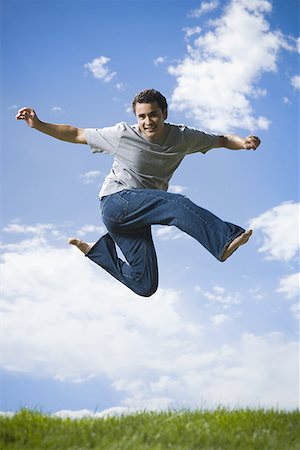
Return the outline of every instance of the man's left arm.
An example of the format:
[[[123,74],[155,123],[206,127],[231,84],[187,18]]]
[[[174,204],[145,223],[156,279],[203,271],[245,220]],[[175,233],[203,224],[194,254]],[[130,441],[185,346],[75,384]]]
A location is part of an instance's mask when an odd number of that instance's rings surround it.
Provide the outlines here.
[[[220,136],[219,141],[219,145],[216,147],[222,147],[233,150],[240,150],[244,149],[249,150],[256,150],[257,148],[260,144],[260,139],[256,136],[250,135],[244,138],[242,138],[236,135],[223,135],[225,136]]]

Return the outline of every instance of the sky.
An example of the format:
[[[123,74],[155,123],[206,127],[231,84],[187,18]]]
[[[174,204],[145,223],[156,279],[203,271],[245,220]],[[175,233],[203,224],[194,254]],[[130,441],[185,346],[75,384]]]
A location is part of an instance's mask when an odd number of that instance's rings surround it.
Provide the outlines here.
[[[136,0],[3,0],[1,4],[2,55],[1,150],[2,183],[1,196],[0,403],[0,412],[15,412],[22,407],[37,408],[48,413],[68,416],[118,414],[144,409],[154,410],[193,408],[237,407],[294,409],[299,407],[298,377],[299,359],[299,155],[299,3],[295,0],[230,0],[226,1],[154,0],[150,3]],[[170,191],[180,193],[224,219],[254,230],[250,241],[224,263],[220,263],[195,241],[173,227],[153,227],[160,277],[158,293],[147,299],[137,296],[67,243],[67,237],[78,236],[90,243],[106,232],[99,213],[98,191],[113,162],[109,155],[92,154],[88,146],[66,143],[42,134],[15,119],[18,108],[32,106],[41,120],[52,123],[64,123],[80,127],[99,128],[125,121],[134,125],[135,119],[130,107],[133,96],[142,89],[152,87],[161,91],[169,102],[169,122],[181,123],[219,134],[258,135],[263,143],[256,151],[234,151],[219,149],[186,157],[171,180]]]

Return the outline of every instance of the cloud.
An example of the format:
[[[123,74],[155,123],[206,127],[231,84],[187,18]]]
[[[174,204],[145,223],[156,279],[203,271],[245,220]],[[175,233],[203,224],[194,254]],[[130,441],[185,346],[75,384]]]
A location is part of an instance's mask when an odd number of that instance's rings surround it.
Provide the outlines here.
[[[106,82],[110,81],[116,76],[116,72],[111,72],[107,65],[110,60],[110,58],[103,56],[99,56],[101,57],[96,58],[91,62],[85,64],[84,67],[91,71],[91,72],[96,79],[101,79]]]
[[[229,321],[231,320],[230,316],[223,314],[218,314],[211,317],[211,319],[212,323],[216,326],[220,325],[227,321]]]
[[[19,105],[15,104],[10,106],[6,109],[9,111],[14,111],[19,109]]]
[[[19,243],[18,251],[7,252],[3,255],[1,271],[5,285],[1,307],[4,312],[0,340],[2,344],[1,367],[5,369],[46,374],[60,380],[78,381],[97,375],[101,375],[114,377],[120,371],[125,374],[135,370],[136,361],[145,366],[156,365],[154,355],[158,344],[163,339],[167,339],[164,352],[173,351],[174,342],[168,342],[168,337],[183,333],[188,336],[195,333],[193,326],[189,332],[189,322],[183,322],[177,310],[180,303],[179,293],[174,290],[160,290],[149,302],[145,302],[81,255],[75,248],[57,248],[46,245],[28,248]]]
[[[32,247],[37,248],[40,246],[47,246],[49,241],[60,241],[67,238],[66,231],[73,227],[71,222],[65,222],[59,225],[49,224],[43,224],[39,223],[34,225],[28,225],[21,222],[21,221],[17,219],[2,228],[2,232],[15,238],[21,236],[27,235],[26,238],[22,242],[22,247],[23,249]],[[12,243],[1,243],[0,246],[3,250],[13,251],[19,247],[19,243],[14,242]]]
[[[300,287],[300,273],[296,273],[289,275],[280,280],[280,283],[278,288],[277,291],[282,293],[284,294],[286,298],[290,299],[295,297],[299,295]]]
[[[155,236],[161,240],[166,241],[166,240],[185,239],[189,239],[190,237],[173,226],[167,227],[163,226],[165,227],[159,227],[155,232]]]
[[[57,248],[44,237],[39,246],[24,245],[24,241],[20,241],[13,250],[4,252],[1,263],[3,286],[0,304],[2,319],[0,331],[0,366],[3,371],[32,373],[35,377],[50,377],[63,382],[83,383],[87,380],[104,377],[111,381],[111,387],[122,400],[120,406],[123,412],[144,409],[162,409],[184,407],[198,407],[234,406],[297,408],[297,363],[298,347],[296,342],[287,342],[281,334],[276,333],[260,336],[249,334],[238,335],[230,344],[217,345],[213,342],[214,328],[207,326],[207,319],[199,320],[187,305],[188,301],[183,293],[173,289],[160,288],[151,299],[141,299],[87,259],[73,247]],[[223,286],[214,286],[212,292],[205,291],[203,295],[214,303],[222,305],[225,297],[227,305],[234,305],[239,298],[237,294],[228,293]],[[230,319],[227,314],[215,314],[211,320],[217,326]]]
[[[291,82],[294,89],[299,90],[300,90],[300,76],[298,75],[296,75],[291,78]]]
[[[188,17],[194,18],[198,18],[202,15],[212,11],[216,9],[219,5],[219,1],[213,1],[215,0],[207,2],[202,2],[200,7],[197,9],[193,10],[188,13]]]
[[[294,299],[295,297],[299,300],[290,306],[289,310],[294,318],[299,321],[300,306],[299,302],[300,284],[300,274],[299,272],[287,276],[281,279],[277,291],[281,293],[289,300]]]
[[[116,86],[117,89],[123,91],[125,90],[125,86],[124,83],[117,83]]]
[[[178,185],[172,185],[172,183],[169,187],[168,191],[172,193],[182,194],[183,192],[187,191],[188,188],[186,186]]]
[[[6,233],[19,234],[26,234],[43,235],[47,232],[52,230],[55,228],[53,224],[44,224],[28,225],[15,222],[17,223],[11,223],[6,226],[1,230]]]
[[[51,109],[52,112],[57,113],[65,113],[65,112],[62,107],[58,106],[53,106]]]
[[[227,292],[225,288],[220,286],[214,286],[212,291],[206,291],[197,285],[194,291],[202,295],[211,302],[221,305],[225,309],[226,309],[233,305],[237,305],[241,303],[241,296],[239,292]]]
[[[115,389],[120,392],[124,392],[127,396],[123,403],[130,408],[138,408],[163,409],[167,406],[175,407],[179,405],[192,408],[201,406],[207,408],[221,406],[242,407],[254,407],[297,408],[297,393],[298,389],[297,376],[297,357],[298,348],[297,343],[285,343],[281,336],[275,333],[264,336],[257,336],[245,333],[241,337],[240,341],[231,346],[225,345],[211,351],[204,352],[195,346],[194,351],[179,352],[173,359],[172,366],[173,370],[150,381],[145,378],[122,378],[114,383]],[[278,359],[281,363],[278,367]]]
[[[154,63],[156,66],[162,64],[166,61],[166,57],[159,56],[161,57],[157,57],[154,61]]]
[[[76,235],[81,236],[79,237],[85,236],[90,233],[95,233],[99,236],[100,236],[106,233],[106,228],[102,226],[90,225],[86,224],[79,229],[77,230]]]
[[[93,170],[95,171],[89,171],[85,173],[80,175],[80,177],[83,181],[84,184],[90,184],[94,182],[96,178],[98,180],[101,174],[101,172],[97,170]]]
[[[269,210],[250,221],[250,228],[260,232],[262,242],[258,250],[261,253],[265,253],[267,259],[273,260],[290,261],[294,259],[299,249],[299,203],[290,201],[284,203]]]
[[[271,10],[271,2],[263,0],[248,1],[244,0],[232,0],[225,8],[222,16],[207,25],[211,28],[203,33],[187,46],[187,54],[178,64],[169,67],[169,73],[175,77],[176,85],[171,98],[170,108],[177,111],[185,111],[187,115],[203,128],[215,131],[228,132],[234,129],[246,129],[252,131],[256,129],[268,129],[271,120],[264,116],[255,116],[252,105],[251,100],[266,94],[266,89],[258,89],[257,84],[264,73],[276,72],[279,52],[282,48],[291,50],[288,40],[278,31],[272,31],[265,17]],[[202,4],[199,15],[205,5],[210,5],[216,2]]]
[[[201,32],[201,28],[198,26],[194,27],[187,27],[183,28],[183,30],[185,33],[185,38],[188,39],[196,34],[199,34]]]
[[[260,287],[259,286],[257,287],[248,289],[251,296],[251,298],[259,301],[265,298],[265,293],[262,292]]]
[[[123,406],[117,407],[112,407],[99,412],[92,411],[85,409],[75,411],[69,410],[61,410],[57,412],[52,414],[53,417],[58,417],[64,419],[69,418],[73,420],[76,420],[84,418],[91,418],[95,419],[99,418],[116,417],[120,417],[122,416],[136,413],[136,410]]]
[[[57,417],[62,419],[81,420],[79,419],[89,418],[96,419],[100,418],[115,417],[120,417],[126,415],[135,414],[138,410],[122,406],[116,406],[103,410],[99,412],[93,411],[87,409],[75,410],[60,410],[56,412],[51,414],[52,417]],[[14,412],[0,411],[0,416],[5,417],[12,417],[16,414]]]
[[[292,304],[290,308],[289,308],[292,315],[299,323],[300,317],[300,306],[299,301],[296,303]]]

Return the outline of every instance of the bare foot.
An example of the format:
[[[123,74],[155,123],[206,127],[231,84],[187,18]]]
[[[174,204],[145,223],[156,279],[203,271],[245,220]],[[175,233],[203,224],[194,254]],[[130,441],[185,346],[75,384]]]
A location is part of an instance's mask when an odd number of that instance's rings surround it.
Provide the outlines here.
[[[240,246],[246,243],[249,239],[252,234],[252,230],[248,230],[243,233],[235,238],[228,246],[224,252],[222,257],[221,260],[222,262],[226,260],[229,256],[231,256],[234,251]]]
[[[75,245],[79,250],[85,254],[87,254],[90,250],[92,248],[93,244],[87,243],[79,239],[75,238],[70,238],[69,240],[68,238],[68,243],[72,245]]]

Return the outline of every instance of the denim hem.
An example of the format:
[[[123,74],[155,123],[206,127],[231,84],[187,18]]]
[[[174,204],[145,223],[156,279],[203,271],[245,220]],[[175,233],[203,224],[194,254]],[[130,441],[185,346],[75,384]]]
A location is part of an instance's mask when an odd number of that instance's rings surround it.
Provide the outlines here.
[[[97,244],[98,240],[90,249],[84,256],[87,257],[89,257],[89,254],[93,252],[92,251]],[[99,241],[101,239],[100,237]]]
[[[245,229],[241,228],[238,232],[234,233],[234,234],[230,239],[223,247],[221,252],[218,258],[217,258],[220,262],[224,262],[227,260],[222,261],[222,255],[223,255],[225,251],[233,240],[242,234],[246,231]],[[233,253],[240,247],[238,247],[231,253]]]

